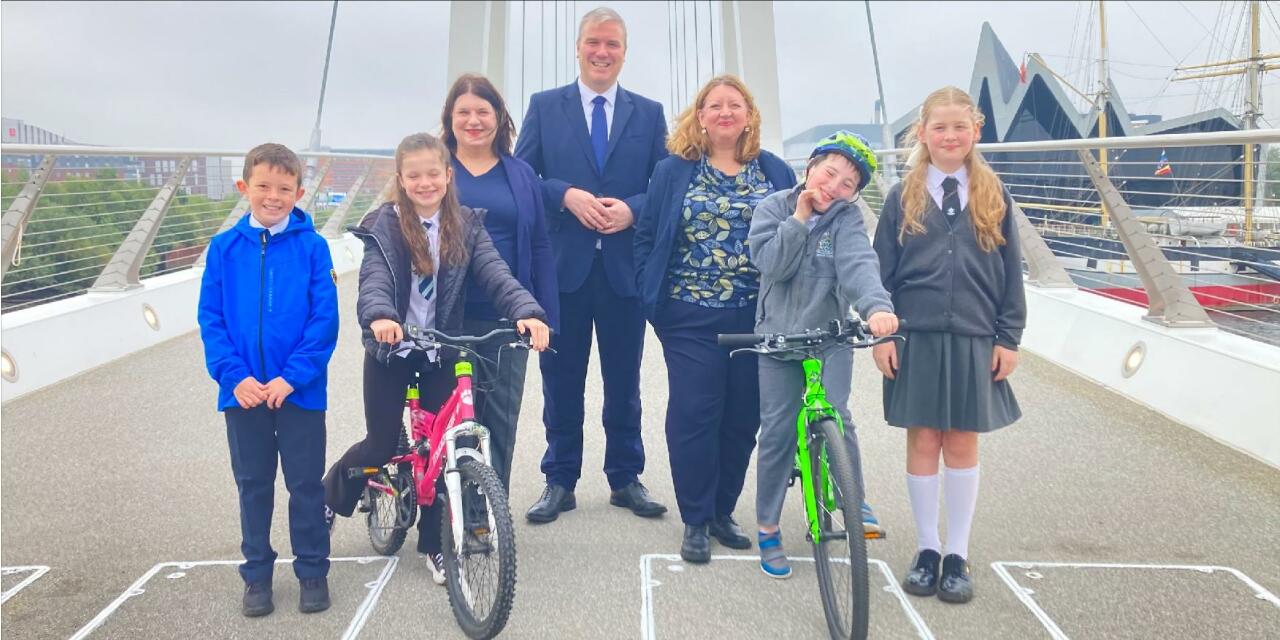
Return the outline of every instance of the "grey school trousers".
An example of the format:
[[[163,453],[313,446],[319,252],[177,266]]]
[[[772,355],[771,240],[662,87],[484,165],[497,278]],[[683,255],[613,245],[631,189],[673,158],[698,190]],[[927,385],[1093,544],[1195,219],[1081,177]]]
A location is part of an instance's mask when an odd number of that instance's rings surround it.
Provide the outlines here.
[[[758,524],[768,526],[779,524],[787,487],[787,482],[794,464],[797,439],[797,416],[803,404],[804,376],[801,360],[781,360],[762,355],[759,359],[761,426],[757,448],[757,486],[756,507]],[[845,428],[845,436],[860,484],[862,484],[861,462],[857,439],[848,406],[852,372],[852,352],[846,348],[832,348],[824,354],[823,383],[827,393],[827,400],[839,413]]]

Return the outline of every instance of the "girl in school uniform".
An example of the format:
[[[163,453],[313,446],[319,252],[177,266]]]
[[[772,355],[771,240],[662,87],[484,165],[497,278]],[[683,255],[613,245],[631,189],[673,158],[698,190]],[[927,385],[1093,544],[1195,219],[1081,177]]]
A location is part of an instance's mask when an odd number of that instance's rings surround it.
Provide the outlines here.
[[[997,176],[975,148],[984,118],[969,94],[950,86],[931,93],[922,105],[906,177],[887,194],[873,244],[879,257],[881,277],[901,321],[905,342],[886,342],[874,348],[874,360],[884,376],[883,399],[886,423],[907,429],[907,480],[919,549],[903,585],[908,593],[960,604],[972,599],[973,585],[967,559],[970,530],[979,488],[978,434],[1001,429],[1022,415],[1007,379],[1018,364],[1018,349],[1026,314],[1019,247],[1010,198]],[[944,464],[947,535],[944,547],[939,538],[939,455]]]
[[[533,349],[543,351],[550,340],[545,312],[515,278],[491,241],[481,221],[482,213],[459,204],[447,147],[432,135],[421,133],[405,137],[396,150],[397,197],[369,214],[351,231],[366,243],[359,278],[357,313],[364,345],[363,394],[367,436],[349,448],[324,477],[326,516],[331,528],[335,514],[350,517],[366,485],[364,478],[347,478],[347,468],[384,465],[394,454],[401,431],[406,390],[418,372],[422,407],[437,411],[457,385],[450,355],[397,350],[406,346],[401,325],[408,323],[453,334],[461,333],[463,322],[463,293],[469,280],[478,283],[494,306],[508,318],[516,318],[521,333],[530,335]],[[420,516],[418,551],[425,556],[436,584],[444,584],[439,500]]]

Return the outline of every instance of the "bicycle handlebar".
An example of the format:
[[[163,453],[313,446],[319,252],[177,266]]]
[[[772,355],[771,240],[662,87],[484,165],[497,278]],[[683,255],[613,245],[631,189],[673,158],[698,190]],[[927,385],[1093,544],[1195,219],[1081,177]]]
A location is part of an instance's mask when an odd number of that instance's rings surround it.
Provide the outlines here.
[[[406,323],[403,328],[406,339],[418,343],[426,342],[444,346],[469,348],[499,337],[514,337],[519,344],[525,347],[529,346],[527,336],[520,335],[515,328],[498,328],[480,336],[469,336],[465,335],[451,336],[434,329],[426,329]]]
[[[863,321],[845,321],[833,320],[827,329],[811,329],[796,333],[758,334],[718,334],[717,341],[720,346],[741,347],[760,353],[768,353],[793,350],[799,348],[819,346],[825,343],[841,341],[855,348],[869,347],[895,338],[895,336],[888,336],[881,338],[874,338],[868,324]]]

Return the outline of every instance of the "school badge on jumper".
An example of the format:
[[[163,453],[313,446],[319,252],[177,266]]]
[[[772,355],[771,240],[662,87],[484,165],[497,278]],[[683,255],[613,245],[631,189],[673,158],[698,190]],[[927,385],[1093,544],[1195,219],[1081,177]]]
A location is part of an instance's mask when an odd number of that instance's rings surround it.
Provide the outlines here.
[[[946,214],[949,216],[953,216],[955,215],[955,211],[954,207],[948,207]]]
[[[332,268],[331,268],[330,272],[332,280],[335,285],[337,284],[337,278],[336,269]]]
[[[816,251],[816,257],[833,257],[834,255],[833,244],[830,232],[825,232],[819,239]]]

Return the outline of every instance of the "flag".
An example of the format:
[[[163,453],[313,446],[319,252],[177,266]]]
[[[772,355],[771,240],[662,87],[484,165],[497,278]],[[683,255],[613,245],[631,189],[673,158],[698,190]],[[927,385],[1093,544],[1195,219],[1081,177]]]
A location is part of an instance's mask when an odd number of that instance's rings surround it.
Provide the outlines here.
[[[1154,173],[1154,175],[1159,177],[1170,176],[1172,175],[1172,168],[1167,158],[1166,152],[1162,149],[1158,165]]]
[[[1027,83],[1027,71],[1025,59],[1021,64],[1019,69],[1020,83]]]

